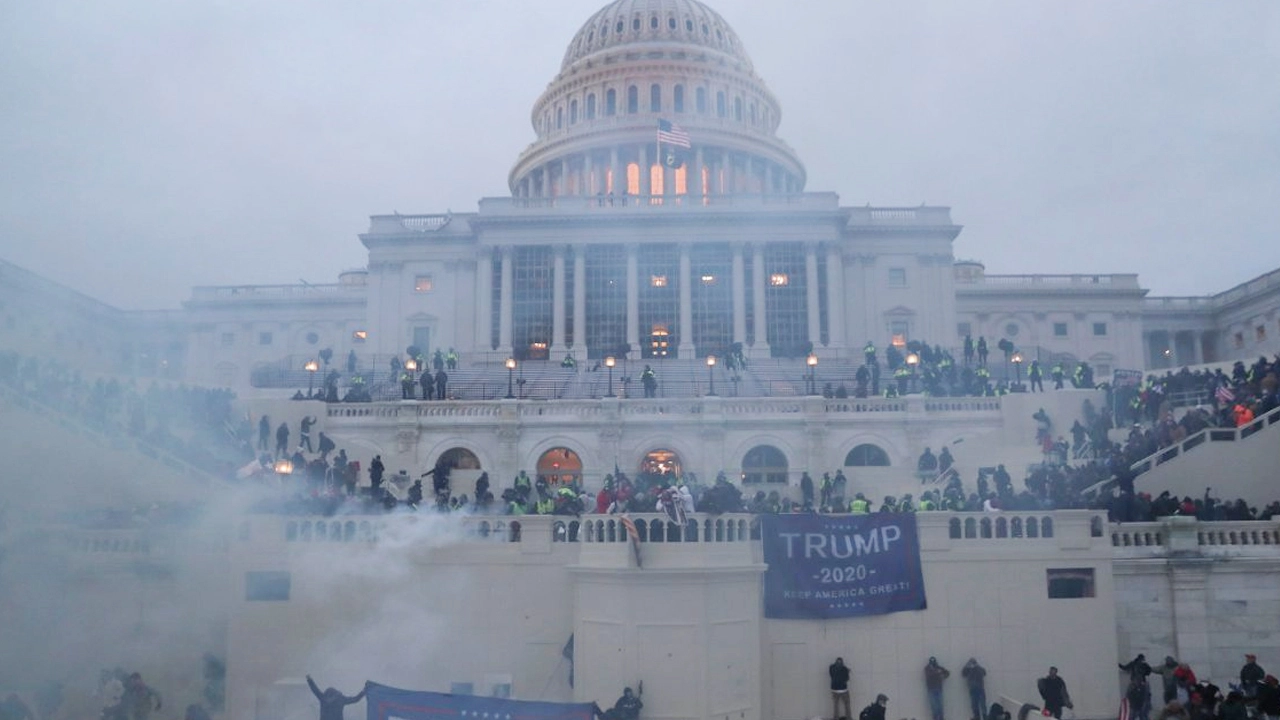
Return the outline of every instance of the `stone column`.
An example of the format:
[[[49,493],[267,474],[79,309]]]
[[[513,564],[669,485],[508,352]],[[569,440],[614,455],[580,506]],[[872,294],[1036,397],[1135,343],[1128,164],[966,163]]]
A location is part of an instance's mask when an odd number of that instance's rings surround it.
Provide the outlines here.
[[[639,304],[638,297],[639,291],[638,280],[638,247],[633,244],[627,246],[627,258],[626,262],[627,284],[626,308],[627,312],[626,342],[630,344],[633,352],[638,359],[640,350],[638,329],[639,323]]]
[[[844,307],[845,301],[843,255],[837,242],[833,242],[828,245],[826,270],[827,278],[827,296],[829,347],[833,349],[842,349],[847,346]]]
[[[500,307],[499,332],[499,352],[509,356],[512,352],[513,322],[513,262],[514,254],[512,246],[504,246],[501,250],[502,255],[501,262]]]
[[[702,180],[702,175],[704,164],[703,150],[700,146],[695,152],[694,157],[694,165],[687,177],[687,194],[692,197],[701,198],[704,194]]]
[[[771,163],[767,162],[766,161],[764,169],[764,182],[763,193],[773,193],[773,168]]]
[[[679,247],[679,340],[677,348],[677,356],[681,359],[695,358],[695,352],[693,332],[691,288],[692,284],[692,276],[690,250],[689,244],[681,243]]]
[[[585,362],[588,355],[586,336],[585,308],[586,304],[585,259],[587,247],[583,245],[575,245],[574,250],[574,286],[573,347],[578,362]]]
[[[618,153],[616,147],[610,150],[610,171],[611,177],[608,181],[612,183],[610,187],[607,182],[604,187],[606,194],[611,192],[615,195],[619,195],[622,187],[625,187],[625,180],[619,181],[620,173]]]
[[[742,343],[745,349],[746,341],[745,288],[745,265],[743,253],[744,249],[742,244],[733,245],[732,268],[733,342]]]
[[[638,194],[646,198],[644,202],[648,202],[647,198],[652,194],[651,181],[651,168],[650,168],[646,143],[639,146],[639,158],[638,165],[639,173]]]
[[[806,295],[807,325],[808,338],[815,348],[821,346],[820,305],[818,268],[816,243],[805,243]]]
[[[752,347],[754,357],[769,357],[769,351],[767,336],[765,285],[764,251],[763,244],[758,243],[753,246],[753,313],[755,341]]]
[[[584,157],[583,174],[583,178],[581,190],[581,194],[587,197],[593,196],[597,194],[595,180],[593,176],[594,166],[591,154],[588,152]]]
[[[488,247],[481,247],[477,262],[476,305],[476,341],[474,350],[478,352],[486,352],[492,350],[492,250]]]
[[[560,181],[559,190],[556,196],[569,196],[572,191],[570,184],[570,172],[567,158],[562,158],[560,162]]]
[[[565,274],[565,246],[558,245],[553,248],[553,303],[552,336],[550,353],[551,360],[561,356],[565,353],[565,325],[566,321]]]

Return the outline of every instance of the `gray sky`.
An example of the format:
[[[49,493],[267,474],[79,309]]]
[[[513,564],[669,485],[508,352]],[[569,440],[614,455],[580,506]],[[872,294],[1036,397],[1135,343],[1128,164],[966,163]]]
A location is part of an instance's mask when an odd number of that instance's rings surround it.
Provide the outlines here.
[[[340,270],[365,264],[358,238],[371,213],[474,211],[478,197],[507,194],[506,173],[531,138],[529,108],[557,71],[567,42],[602,0],[489,1],[373,0],[357,3],[135,0],[128,2],[10,0],[0,5],[0,256],[125,308],[175,307],[196,284],[332,282]],[[845,205],[946,204],[965,229],[955,246],[957,257],[982,259],[990,272],[1137,272],[1154,294],[1207,294],[1280,266],[1280,2],[943,0],[915,2],[717,0],[711,3],[735,29],[784,110],[780,134],[807,164],[810,190],[835,190]]]

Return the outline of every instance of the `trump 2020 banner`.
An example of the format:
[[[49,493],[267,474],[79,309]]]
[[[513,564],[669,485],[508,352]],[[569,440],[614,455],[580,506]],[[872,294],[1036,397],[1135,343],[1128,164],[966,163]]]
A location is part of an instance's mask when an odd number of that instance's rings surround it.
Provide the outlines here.
[[[926,602],[915,513],[882,513],[865,515],[767,515],[762,518],[763,554],[768,567],[764,579],[765,617],[784,619],[840,618],[926,609]]]

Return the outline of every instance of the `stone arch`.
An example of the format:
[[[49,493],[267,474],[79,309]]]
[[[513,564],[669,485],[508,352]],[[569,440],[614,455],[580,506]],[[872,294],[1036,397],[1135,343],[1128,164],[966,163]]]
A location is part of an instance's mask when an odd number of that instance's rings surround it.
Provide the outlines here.
[[[788,484],[789,476],[789,464],[787,456],[775,446],[770,444],[761,444],[753,447],[744,455],[741,463],[743,483],[751,483]]]
[[[536,478],[545,478],[550,485],[575,483],[581,486],[584,466],[580,455],[570,448],[559,446],[545,451],[538,458],[535,465]]]
[[[527,466],[523,461],[518,469],[524,469],[532,475],[536,475],[539,460],[547,453],[555,449],[567,449],[576,454],[580,461],[582,468],[580,472],[584,480],[589,473],[594,473],[593,478],[601,482],[605,473],[596,455],[592,453],[588,445],[576,439],[566,435],[552,435],[541,439],[531,447],[527,456],[529,461]],[[607,472],[612,472],[611,465]]]
[[[742,461],[751,450],[762,445],[772,446],[778,449],[788,460],[790,465],[797,465],[792,459],[799,458],[803,455],[783,437],[776,435],[761,433],[749,437],[736,444],[728,456],[731,462],[736,462],[736,466],[732,468],[724,468],[731,477],[736,473],[740,478],[742,470]],[[797,471],[805,468],[795,466]],[[812,475],[815,469],[810,469]]]
[[[682,472],[696,471],[697,464],[701,459],[701,455],[694,447],[690,447],[683,439],[665,435],[655,434],[637,441],[632,447],[631,457],[628,463],[621,466],[623,471],[629,473],[638,471],[646,457],[655,450],[667,450],[676,454],[680,460]]]
[[[873,443],[863,443],[851,449],[846,455],[843,462],[844,467],[887,467],[892,465],[888,453],[881,447]]]
[[[475,443],[468,439],[457,436],[450,436],[439,440],[428,448],[420,446],[415,458],[416,466],[427,468],[435,467],[436,462],[447,452],[456,448],[465,449],[479,459],[481,469],[492,468],[496,467],[487,449]]]
[[[879,433],[870,432],[866,433],[859,433],[846,439],[839,447],[838,454],[833,457],[841,463],[855,447],[865,444],[872,444],[878,446],[888,454],[890,461],[890,466],[900,466],[907,462],[906,450],[901,443],[886,435]],[[914,458],[910,458],[913,463]]]

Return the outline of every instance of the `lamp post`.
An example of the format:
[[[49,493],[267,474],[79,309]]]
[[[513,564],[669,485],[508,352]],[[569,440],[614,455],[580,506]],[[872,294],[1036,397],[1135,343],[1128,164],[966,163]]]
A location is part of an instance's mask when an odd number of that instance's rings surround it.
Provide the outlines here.
[[[292,474],[294,469],[292,461],[286,458],[280,458],[274,464],[274,472],[280,476]]]
[[[816,374],[816,368],[818,364],[818,358],[815,353],[811,352],[806,359],[806,363],[808,370],[807,376],[808,386],[808,394],[813,395],[817,395]]]
[[[514,399],[515,397],[513,390],[514,371],[517,365],[517,362],[514,357],[508,357],[505,362],[505,366],[508,370],[508,391],[505,397],[507,399]]]
[[[410,373],[415,373],[418,369],[418,365],[416,360],[410,357],[404,364],[404,370]]]
[[[1012,354],[1011,361],[1014,365],[1016,372],[1016,383],[1013,389],[1014,392],[1022,392],[1021,373],[1021,366],[1023,362],[1023,357],[1020,351],[1015,350]]]
[[[608,370],[608,397],[613,397],[613,382],[612,377],[613,369],[616,364],[616,359],[612,356],[608,356],[604,359],[604,363]]]
[[[717,360],[714,355],[707,355],[706,362],[708,368],[709,384],[708,396],[715,396],[716,394],[714,384],[714,370]]]
[[[910,386],[909,391],[915,391],[916,369],[920,361],[920,357],[918,353],[914,352],[909,352],[906,357],[906,362],[910,370]]]
[[[309,379],[308,400],[312,397],[315,373],[319,370],[319,363],[313,359],[308,361],[304,364],[304,368],[309,374]]]

